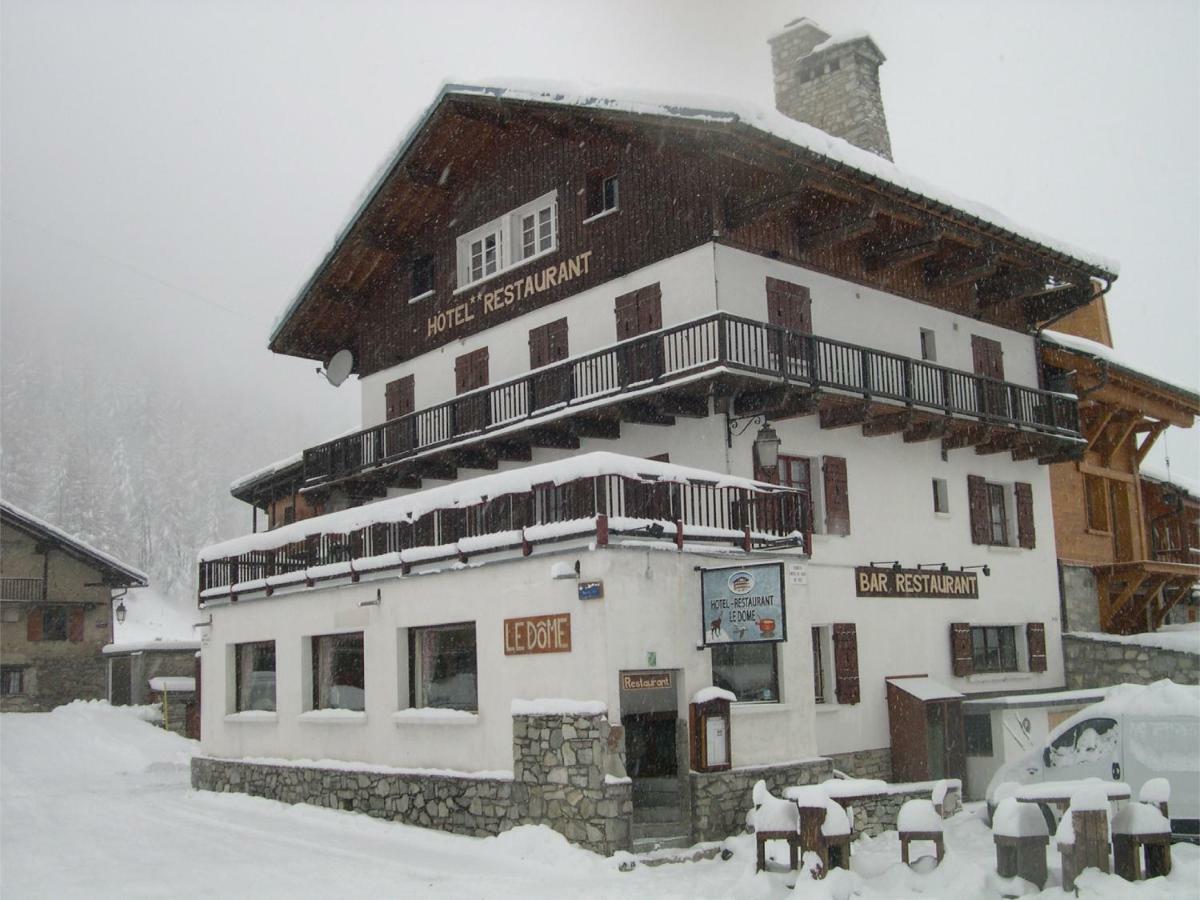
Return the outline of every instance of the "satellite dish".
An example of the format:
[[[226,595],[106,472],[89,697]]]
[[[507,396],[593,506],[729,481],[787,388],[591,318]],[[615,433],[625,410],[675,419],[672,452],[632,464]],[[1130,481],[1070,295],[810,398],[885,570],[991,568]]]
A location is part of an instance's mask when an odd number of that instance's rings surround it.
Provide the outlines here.
[[[335,353],[326,364],[323,374],[326,379],[332,386],[337,387],[343,383],[351,372],[354,362],[353,353],[348,349],[342,349]]]

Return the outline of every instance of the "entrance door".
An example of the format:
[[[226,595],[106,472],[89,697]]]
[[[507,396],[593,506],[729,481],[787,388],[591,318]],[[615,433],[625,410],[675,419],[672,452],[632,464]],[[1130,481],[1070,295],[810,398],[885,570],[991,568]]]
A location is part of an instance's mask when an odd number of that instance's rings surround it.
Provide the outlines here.
[[[112,657],[109,662],[110,666],[110,704],[116,706],[130,705],[132,701],[131,694],[131,660],[129,656]]]
[[[680,740],[681,732],[686,739],[686,723],[680,723],[677,695],[677,673],[672,670],[645,670],[620,673],[621,721],[625,731],[626,771],[632,780],[635,822],[679,822],[681,806],[681,778],[686,777],[686,763],[679,762],[680,747],[686,748],[686,740]]]

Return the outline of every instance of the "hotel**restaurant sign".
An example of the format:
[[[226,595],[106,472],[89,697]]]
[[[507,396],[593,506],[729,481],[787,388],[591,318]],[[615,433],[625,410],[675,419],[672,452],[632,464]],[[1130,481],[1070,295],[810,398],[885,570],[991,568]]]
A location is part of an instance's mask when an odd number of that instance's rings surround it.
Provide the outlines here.
[[[782,562],[748,566],[701,569],[701,588],[704,644],[773,642],[786,640],[783,568]]]
[[[856,567],[855,572],[856,594],[861,597],[978,599],[978,575],[974,572],[945,572],[926,570]]]

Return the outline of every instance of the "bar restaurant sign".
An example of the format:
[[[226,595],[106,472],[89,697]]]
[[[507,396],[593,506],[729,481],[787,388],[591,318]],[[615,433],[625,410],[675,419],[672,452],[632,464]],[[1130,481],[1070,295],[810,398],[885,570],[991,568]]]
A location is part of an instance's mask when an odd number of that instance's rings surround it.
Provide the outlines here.
[[[505,619],[503,623],[504,633],[504,655],[520,655],[571,651],[571,625],[569,613],[560,613],[519,618]]]
[[[703,644],[776,642],[786,640],[783,563],[769,563],[750,566],[701,569]]]
[[[974,572],[955,572],[943,573],[938,571],[863,567],[856,567],[855,572],[856,595],[862,597],[961,599],[978,599],[978,575]]]

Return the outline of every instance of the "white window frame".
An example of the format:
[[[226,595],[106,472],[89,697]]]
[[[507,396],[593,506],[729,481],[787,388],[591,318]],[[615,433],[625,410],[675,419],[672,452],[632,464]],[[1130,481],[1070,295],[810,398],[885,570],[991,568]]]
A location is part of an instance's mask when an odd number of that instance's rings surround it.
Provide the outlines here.
[[[933,510],[936,516],[949,516],[950,512],[948,482],[946,478],[932,477],[933,502]]]
[[[937,363],[936,332],[932,329],[921,327],[919,330],[919,344],[922,360],[928,362],[933,363]]]
[[[455,293],[471,288],[511,269],[558,250],[558,225],[557,190],[552,190],[530,202],[476,228],[457,239],[458,286]],[[485,264],[477,276],[473,265],[474,247],[493,236],[496,242],[495,267],[489,270]],[[525,252],[525,219],[533,216],[534,244],[532,251]],[[549,235],[542,235],[543,226],[548,226]]]

